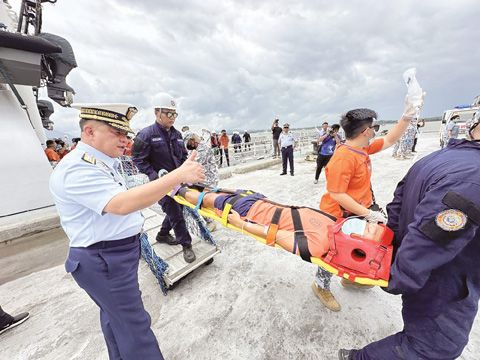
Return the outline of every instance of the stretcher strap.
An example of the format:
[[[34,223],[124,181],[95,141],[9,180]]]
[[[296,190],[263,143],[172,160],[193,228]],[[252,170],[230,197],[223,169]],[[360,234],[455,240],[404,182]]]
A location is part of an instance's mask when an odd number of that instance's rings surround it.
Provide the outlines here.
[[[335,233],[332,225],[328,225],[327,227],[328,231],[329,249],[328,253],[325,256],[325,260],[329,263],[331,262],[333,257],[337,254],[335,239]]]
[[[195,207],[193,210],[197,212],[198,212],[198,211],[201,206],[203,199],[207,192],[203,191],[199,194],[199,195],[196,206]]]
[[[232,204],[227,203],[224,208],[222,213],[221,222],[223,226],[227,227],[228,223],[228,216],[232,207]]]
[[[297,208],[291,208],[291,211],[294,228],[295,233],[294,234],[294,241],[298,246],[301,258],[305,261],[311,262],[311,254],[308,248],[308,242],[307,238],[304,233],[302,224],[299,212]],[[294,243],[294,251],[296,250]]]
[[[303,206],[293,206],[281,204],[273,201],[266,198],[256,200],[268,203],[277,206],[285,208],[287,208],[308,209],[317,213],[321,214],[326,217],[336,222],[337,218],[323,211],[309,207]]]
[[[377,250],[377,252],[374,259],[369,262],[370,267],[369,274],[371,277],[375,278],[377,273],[381,266],[382,262],[387,250],[385,247],[380,245]]]
[[[275,211],[270,224],[268,230],[266,238],[266,245],[269,246],[274,246],[275,244],[276,235],[278,231],[278,225],[280,218],[281,214],[283,210],[282,208],[277,208]]]
[[[234,204],[244,195],[240,194],[237,194],[239,195],[236,195],[227,200],[222,213],[222,219],[221,221],[223,226],[227,226],[228,222],[228,216]]]

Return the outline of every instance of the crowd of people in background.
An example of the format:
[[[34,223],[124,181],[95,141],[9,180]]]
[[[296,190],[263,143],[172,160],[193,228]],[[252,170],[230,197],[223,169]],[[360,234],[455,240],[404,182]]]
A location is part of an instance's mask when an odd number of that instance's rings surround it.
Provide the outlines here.
[[[72,138],[70,143],[66,138],[63,140],[58,138],[56,139],[50,139],[46,141],[46,147],[44,150],[46,156],[52,167],[55,167],[61,159],[65,157],[69,152],[75,149],[80,140],[79,136],[75,138]],[[128,135],[128,141],[127,146],[124,153],[125,156],[132,156],[132,146],[133,142],[132,138]]]
[[[416,151],[416,146],[421,128],[425,126],[424,120],[414,119],[408,126],[406,131],[396,143],[392,153],[392,157],[398,160],[403,160],[411,158]]]

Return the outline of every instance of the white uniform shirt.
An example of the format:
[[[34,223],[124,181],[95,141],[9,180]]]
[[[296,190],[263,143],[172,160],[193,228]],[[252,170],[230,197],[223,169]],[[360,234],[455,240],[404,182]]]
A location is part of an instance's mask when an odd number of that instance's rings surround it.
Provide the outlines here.
[[[118,240],[138,234],[142,229],[144,219],[139,210],[127,215],[116,215],[102,212],[109,201],[120,192],[126,191],[125,182],[122,176],[118,174],[115,168],[118,163],[117,159],[108,156],[83,142],[79,142],[76,148],[64,157],[54,170],[50,179],[50,190],[53,195],[60,218],[61,224],[70,241],[70,247],[85,247],[101,241]]]
[[[288,133],[282,132],[280,135],[279,140],[278,140],[281,147],[284,148],[290,146],[294,146],[294,145],[296,141],[294,136],[290,133]]]
[[[319,135],[318,135],[319,137],[323,136],[327,134],[327,130],[324,130],[322,127],[319,131]]]

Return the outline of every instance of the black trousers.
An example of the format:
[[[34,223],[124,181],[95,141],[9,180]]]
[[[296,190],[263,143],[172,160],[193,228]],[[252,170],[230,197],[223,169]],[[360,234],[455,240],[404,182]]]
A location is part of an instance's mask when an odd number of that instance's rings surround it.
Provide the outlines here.
[[[294,172],[293,150],[293,146],[289,146],[285,147],[282,147],[281,151],[282,155],[282,159],[283,173],[287,173],[287,158],[289,163],[290,169],[290,173],[293,174]]]
[[[412,153],[413,152],[417,151],[415,149],[417,144],[417,140],[418,140],[415,136],[412,149]]]
[[[230,166],[229,161],[229,150],[225,148],[225,149],[220,148],[220,165],[222,165],[223,161],[223,152],[225,153],[226,161],[228,166]]]
[[[166,196],[159,201],[163,211],[166,215],[162,223],[159,233],[163,235],[167,235],[170,231],[173,228],[177,241],[182,245],[187,246],[191,246],[192,239],[189,233],[183,214],[183,206],[179,204],[174,200],[170,197]]]
[[[330,160],[332,156],[333,155],[324,155],[318,154],[317,159],[317,165],[316,169],[315,180],[318,180],[321,172],[322,168],[326,166]]]

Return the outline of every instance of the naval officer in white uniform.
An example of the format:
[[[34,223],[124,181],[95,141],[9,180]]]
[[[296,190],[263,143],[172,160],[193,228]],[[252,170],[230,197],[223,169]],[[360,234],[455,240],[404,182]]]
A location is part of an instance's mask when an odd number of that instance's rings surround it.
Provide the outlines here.
[[[61,224],[71,242],[65,268],[100,308],[100,320],[110,359],[163,359],[156,339],[150,327],[151,320],[144,308],[139,287],[137,273],[140,255],[139,237],[144,220],[139,210],[154,204],[175,186],[183,182],[192,183],[204,181],[204,170],[195,160],[196,152],[184,162],[182,166],[161,178],[144,185],[127,190],[123,179],[117,171],[118,156],[122,155],[127,144],[127,134],[132,132],[128,123],[138,109],[128,104],[86,104],[73,106],[80,109],[81,140],[75,149],[63,158],[51,176],[50,186],[60,217]]]
[[[285,123],[283,126],[283,130],[278,140],[278,144],[281,149],[282,159],[282,172],[280,175],[287,175],[287,159],[290,167],[290,175],[294,177],[294,164],[293,153],[297,142],[295,137],[289,132],[289,124]]]

